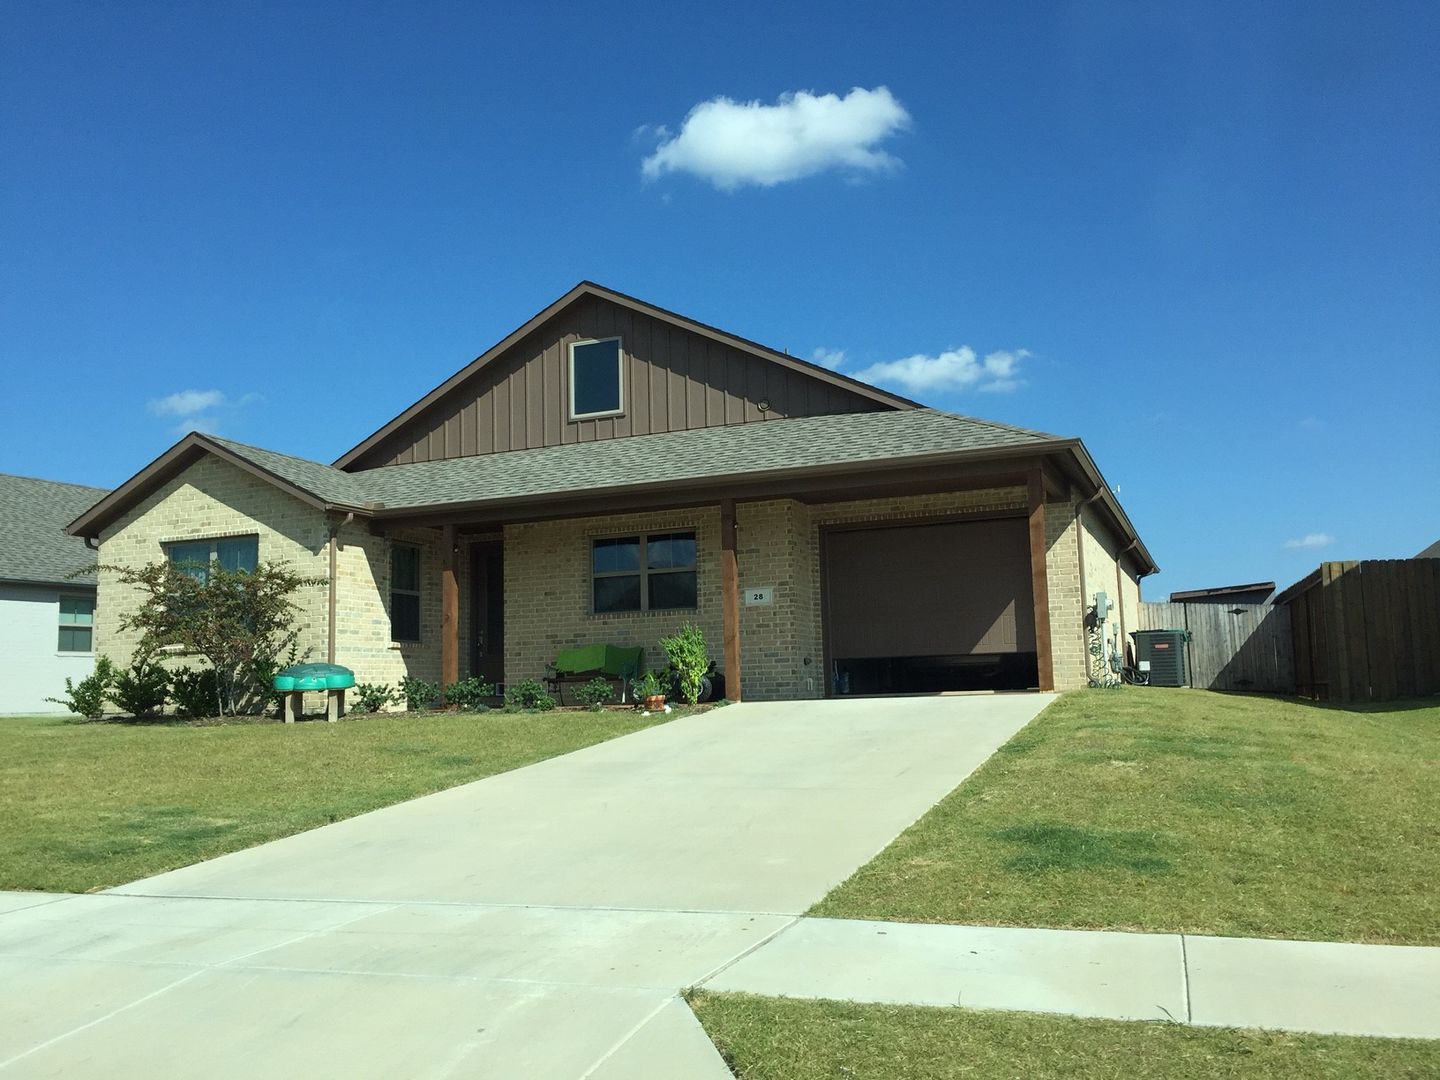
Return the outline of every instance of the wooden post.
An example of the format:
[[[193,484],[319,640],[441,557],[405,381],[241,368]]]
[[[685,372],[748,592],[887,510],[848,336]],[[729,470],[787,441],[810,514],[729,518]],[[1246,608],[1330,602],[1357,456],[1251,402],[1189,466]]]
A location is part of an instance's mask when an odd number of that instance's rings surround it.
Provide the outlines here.
[[[442,528],[441,577],[441,675],[442,689],[458,681],[459,677],[459,592],[456,571],[456,531],[454,525],[447,525]]]
[[[726,499],[720,502],[721,524],[721,573],[725,692],[727,698],[734,702],[742,701],[739,619],[740,599],[738,577],[737,544],[734,500]]]
[[[1028,525],[1039,689],[1051,692],[1054,688],[1054,678],[1048,589],[1044,477],[1039,468],[1030,470],[1027,480]]]

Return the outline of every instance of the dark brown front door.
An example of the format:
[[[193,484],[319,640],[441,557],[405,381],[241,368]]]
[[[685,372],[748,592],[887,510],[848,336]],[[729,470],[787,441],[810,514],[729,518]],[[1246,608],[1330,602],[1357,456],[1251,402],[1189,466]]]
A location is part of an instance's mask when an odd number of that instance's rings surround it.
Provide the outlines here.
[[[471,673],[499,686],[504,683],[504,605],[503,540],[475,542],[471,546]]]

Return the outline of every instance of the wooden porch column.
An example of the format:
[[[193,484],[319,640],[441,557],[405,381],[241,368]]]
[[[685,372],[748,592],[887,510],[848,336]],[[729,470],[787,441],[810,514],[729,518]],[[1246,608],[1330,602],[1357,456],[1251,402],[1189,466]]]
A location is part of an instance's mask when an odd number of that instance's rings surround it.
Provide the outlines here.
[[[725,499],[720,502],[721,524],[721,584],[723,596],[723,638],[725,693],[729,701],[738,702],[742,700],[739,622],[739,596],[735,507],[733,499]]]
[[[1029,471],[1027,481],[1028,526],[1039,688],[1043,691],[1054,690],[1054,680],[1046,555],[1045,491],[1043,472],[1037,468]]]
[[[442,688],[457,682],[459,678],[459,592],[456,571],[456,530],[454,525],[442,526],[441,581],[441,678]]]

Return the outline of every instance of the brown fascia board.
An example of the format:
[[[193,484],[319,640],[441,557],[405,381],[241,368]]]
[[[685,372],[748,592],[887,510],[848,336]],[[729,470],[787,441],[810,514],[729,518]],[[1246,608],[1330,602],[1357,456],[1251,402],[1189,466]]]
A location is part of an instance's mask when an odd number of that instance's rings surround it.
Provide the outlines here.
[[[1127,553],[1133,554],[1143,577],[1160,572],[1159,568],[1143,541],[1081,440],[1075,437],[1064,441],[1071,452],[1071,459],[1090,485],[1090,495],[1099,494],[1099,502],[1127,543],[1127,547],[1120,552],[1122,557]]]
[[[1211,588],[1207,589],[1178,591],[1170,593],[1170,602],[1184,602],[1192,599],[1220,597],[1268,589],[1273,592],[1276,587],[1276,582],[1270,581]]]
[[[483,367],[574,302],[587,295],[600,298],[687,330],[898,409],[923,408],[919,403],[830,370],[589,281],[582,281],[563,296],[545,308],[401,413],[333,462],[333,467],[345,469],[399,428],[416,417],[474,375]]]
[[[612,502],[630,497],[672,496],[697,502],[706,501],[693,493],[722,491],[729,497],[746,500],[748,491],[764,491],[763,497],[775,497],[771,492],[776,485],[792,483],[801,491],[806,481],[843,477],[865,477],[898,471],[915,472],[946,465],[1012,463],[1017,483],[1026,468],[1038,467],[1044,455],[1066,449],[1073,440],[1057,439],[1020,447],[986,448],[828,465],[727,474],[599,488],[582,489],[539,496],[527,495],[402,507],[381,507],[370,511],[378,524],[400,520],[435,519],[485,512],[529,511],[546,512],[597,498]],[[624,505],[613,507],[615,513],[625,510]]]
[[[212,454],[282,490],[309,505],[322,510],[344,510],[364,514],[369,512],[366,508],[328,502],[197,432],[191,432],[65,527],[66,534],[97,539],[101,530],[132,505],[188,466],[205,453]]]

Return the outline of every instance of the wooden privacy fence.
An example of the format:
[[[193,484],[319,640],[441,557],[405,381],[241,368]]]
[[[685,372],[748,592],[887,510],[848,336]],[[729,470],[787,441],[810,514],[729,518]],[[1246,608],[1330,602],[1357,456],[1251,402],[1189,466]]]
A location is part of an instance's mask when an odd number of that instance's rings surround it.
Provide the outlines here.
[[[1304,696],[1333,701],[1384,701],[1440,694],[1440,559],[1422,559],[1327,563],[1276,597],[1277,605],[1288,609],[1294,637],[1297,691]]]
[[[1213,603],[1147,603],[1140,604],[1139,629],[1165,629],[1188,630],[1191,639],[1186,647],[1186,665],[1191,687],[1236,691],[1292,693],[1296,687],[1291,627],[1287,611],[1269,605],[1229,605]]]

